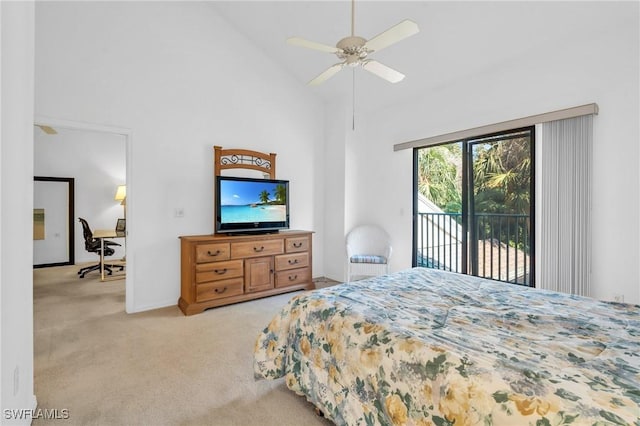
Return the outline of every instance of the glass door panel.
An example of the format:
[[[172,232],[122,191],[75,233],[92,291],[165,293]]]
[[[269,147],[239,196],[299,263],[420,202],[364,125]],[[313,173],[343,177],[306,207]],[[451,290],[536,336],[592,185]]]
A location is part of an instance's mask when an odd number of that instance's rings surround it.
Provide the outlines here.
[[[467,141],[470,165],[469,176],[469,221],[470,274],[497,280],[526,285],[530,285],[532,236],[531,229],[531,214],[533,201],[532,178],[532,129],[487,137]]]

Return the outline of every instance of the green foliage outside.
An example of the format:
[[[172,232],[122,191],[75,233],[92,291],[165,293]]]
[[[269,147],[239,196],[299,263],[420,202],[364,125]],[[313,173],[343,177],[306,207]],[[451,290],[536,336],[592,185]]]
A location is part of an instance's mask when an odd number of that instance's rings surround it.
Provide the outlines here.
[[[474,146],[474,163],[473,167],[474,179],[474,194],[476,210],[487,213],[524,214],[529,214],[530,208],[530,175],[531,163],[529,138],[517,138],[506,141],[496,142]]]
[[[506,141],[475,145],[473,170],[474,176],[474,192],[475,210],[479,213],[491,213],[511,215],[530,215],[531,149],[529,138],[515,138]],[[529,243],[530,221],[510,216],[503,219],[498,226],[493,223],[481,222],[476,225],[477,239],[483,239],[492,238],[529,253]]]
[[[530,176],[531,172],[530,141],[528,137],[492,142],[472,144],[473,170],[473,191],[474,205],[476,213],[489,214],[528,215],[530,211]],[[462,143],[453,143],[422,149],[418,152],[418,191],[446,213],[462,213]],[[477,238],[482,239],[493,238],[527,251],[528,221],[519,221],[508,219],[499,228],[489,225],[477,226]]]
[[[462,206],[462,148],[460,143],[456,143],[421,149],[418,154],[418,192],[434,203],[446,213],[460,213]]]
[[[528,138],[517,138],[506,141],[474,145],[473,151],[474,196],[477,210],[487,213],[529,214],[530,194],[529,190],[531,161],[530,156],[530,143]],[[462,149],[461,142],[421,149],[418,155],[418,191],[447,213],[460,213],[462,201]]]

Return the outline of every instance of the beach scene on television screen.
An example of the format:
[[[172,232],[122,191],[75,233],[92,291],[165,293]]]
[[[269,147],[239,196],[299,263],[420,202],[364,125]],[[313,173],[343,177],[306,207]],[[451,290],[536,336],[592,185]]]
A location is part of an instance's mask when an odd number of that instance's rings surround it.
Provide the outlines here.
[[[269,222],[286,221],[287,190],[283,184],[271,182],[245,181],[222,181],[220,187],[221,197],[220,201],[221,211],[221,221],[224,223]]]

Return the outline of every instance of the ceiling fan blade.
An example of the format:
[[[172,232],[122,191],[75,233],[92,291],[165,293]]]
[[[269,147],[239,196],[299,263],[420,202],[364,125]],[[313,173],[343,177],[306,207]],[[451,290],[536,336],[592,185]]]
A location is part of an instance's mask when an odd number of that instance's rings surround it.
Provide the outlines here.
[[[53,135],[57,134],[57,132],[53,127],[45,125],[37,125],[43,132],[49,135]]]
[[[368,41],[366,42],[365,47],[370,51],[374,51],[376,52],[382,50],[382,49],[402,40],[419,32],[418,25],[414,22],[407,19],[392,27]]]
[[[373,60],[368,60],[363,62],[362,67],[366,70],[381,78],[382,78],[392,83],[396,83],[404,79],[405,75],[377,61]]]
[[[333,65],[319,75],[308,83],[308,85],[314,85],[312,86],[318,85],[322,83],[330,78],[336,74],[344,67],[344,63],[339,63]]]
[[[311,41],[297,37],[292,37],[287,39],[287,43],[292,45],[321,51],[329,53],[335,53],[341,50],[335,47]]]

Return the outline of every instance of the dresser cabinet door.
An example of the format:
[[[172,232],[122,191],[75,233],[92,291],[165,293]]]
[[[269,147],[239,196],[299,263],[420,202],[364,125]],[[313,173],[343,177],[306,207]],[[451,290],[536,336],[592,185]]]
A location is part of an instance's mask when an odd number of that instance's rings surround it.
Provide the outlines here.
[[[245,281],[245,292],[250,293],[267,290],[274,288],[274,262],[273,257],[269,256],[270,257],[264,257],[245,259],[245,271],[244,275]]]

